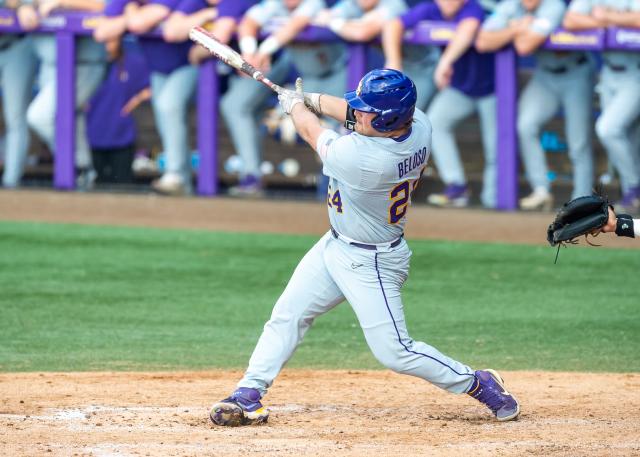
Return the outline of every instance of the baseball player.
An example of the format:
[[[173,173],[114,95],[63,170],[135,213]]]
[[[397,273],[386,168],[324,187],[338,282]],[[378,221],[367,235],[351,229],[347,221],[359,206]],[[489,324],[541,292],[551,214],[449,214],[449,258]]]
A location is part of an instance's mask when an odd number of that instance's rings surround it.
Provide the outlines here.
[[[327,26],[338,35],[348,41],[363,42],[369,42],[380,35],[385,24],[406,12],[408,8],[404,0],[341,0],[333,7],[322,14],[314,23]],[[411,45],[402,45],[402,62],[387,62],[384,67],[400,69],[415,82],[418,92],[417,107],[424,111],[437,91],[433,78],[434,69],[440,55],[439,48],[433,46]]]
[[[480,199],[485,207],[494,208],[496,204],[497,175],[496,166],[497,135],[496,130],[496,99],[494,93],[494,54],[480,54],[472,47],[484,16],[484,11],[476,0],[435,0],[435,2],[422,2],[388,25],[383,32],[383,46],[387,62],[392,65],[401,61],[400,48],[404,30],[414,27],[421,20],[443,21],[456,25],[454,37],[444,49],[434,72],[434,80],[440,91],[434,98],[429,108],[428,116],[434,126],[433,145],[434,158],[441,177],[446,186],[444,193],[429,195],[428,202],[437,206],[465,207],[469,203],[469,191],[454,133],[455,127],[474,112],[478,112],[481,127],[484,156],[483,190]]]
[[[563,0],[505,0],[499,4],[493,14],[486,19],[476,41],[477,50],[484,52],[493,52],[513,42],[518,55],[536,54],[536,67],[533,75],[520,97],[518,113],[518,131],[524,168],[533,192],[519,202],[523,210],[550,209],[553,203],[545,155],[540,142],[540,129],[562,108],[564,112],[566,134],[569,146],[569,153],[574,169],[574,185],[572,198],[591,194],[593,185],[593,156],[591,144],[591,121],[593,90],[593,67],[586,52],[555,52],[539,50],[549,35],[561,25],[566,7]]]
[[[86,118],[83,108],[101,83],[105,75],[107,54],[103,44],[95,42],[91,37],[79,36],[75,41],[76,51],[75,70],[76,74],[75,89],[75,164],[77,171],[76,184],[79,190],[91,190],[98,175],[93,166],[91,152],[86,133]],[[38,83],[40,90],[29,106],[27,112],[27,121],[29,126],[48,147],[55,154],[57,98],[57,58],[56,37],[52,34],[33,34],[33,48],[39,62]],[[100,0],[79,0],[68,6],[61,0],[45,0],[36,2],[40,21],[66,6],[78,11],[103,12],[105,3]]]
[[[610,160],[620,177],[622,192],[622,200],[615,205],[630,212],[640,211],[640,174],[631,129],[640,116],[640,52],[604,51],[603,56],[604,64],[596,91],[599,93],[602,112],[596,123],[596,133],[606,149]],[[640,0],[573,0],[570,4],[563,23],[564,27],[570,30],[584,30],[612,26],[637,27],[640,22]]]
[[[249,9],[238,27],[238,39],[241,53],[247,61],[267,74],[268,78],[278,84],[285,83],[290,73],[291,65],[317,90],[322,89],[328,93],[343,93],[346,83],[346,50],[343,43],[294,43],[295,37],[311,23],[313,17],[326,7],[324,0],[264,0]],[[234,76],[230,81],[228,90],[221,100],[221,110],[231,136],[234,147],[243,160],[243,168],[238,186],[230,190],[230,194],[239,195],[259,194],[262,190],[260,166],[260,137],[258,123],[258,113],[264,109],[271,92],[266,88],[243,76]],[[258,46],[257,38],[261,30],[271,32]]]
[[[400,291],[408,275],[411,252],[402,235],[412,192],[418,183],[431,151],[431,126],[424,113],[414,108],[417,96],[414,83],[398,70],[378,69],[365,74],[355,91],[347,92],[343,99],[324,94],[288,91],[279,97],[283,110],[292,116],[297,132],[317,153],[323,164],[323,171],[330,179],[327,201],[330,229],[304,256],[276,304],[253,353],[244,376],[231,396],[212,406],[210,417],[217,425],[237,425],[265,422],[270,414],[260,401],[315,319],[347,299],[356,315],[366,340],[375,357],[385,366],[397,372],[416,376],[452,393],[467,393],[488,406],[500,421],[515,419],[520,411],[518,401],[507,392],[499,375],[492,370],[473,371],[470,367],[448,357],[429,345],[412,339],[407,332]],[[342,136],[321,126],[319,118],[304,105],[309,105],[313,110],[345,123],[354,133]]]

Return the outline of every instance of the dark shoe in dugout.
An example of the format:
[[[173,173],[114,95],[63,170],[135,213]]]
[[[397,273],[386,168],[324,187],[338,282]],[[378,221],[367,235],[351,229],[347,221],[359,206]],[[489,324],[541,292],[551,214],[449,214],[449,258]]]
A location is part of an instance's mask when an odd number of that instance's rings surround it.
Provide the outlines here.
[[[516,419],[520,412],[520,407],[518,401],[505,389],[504,382],[498,373],[490,368],[485,370],[479,370],[475,372],[475,379],[470,389],[467,393],[471,396],[487,406],[493,413],[496,417],[498,421],[507,421]]]
[[[269,415],[269,410],[263,407],[260,401],[261,395],[258,390],[250,388],[240,387],[229,397],[213,405],[210,412],[210,417],[213,423],[223,426],[234,426],[258,424],[267,422]]]

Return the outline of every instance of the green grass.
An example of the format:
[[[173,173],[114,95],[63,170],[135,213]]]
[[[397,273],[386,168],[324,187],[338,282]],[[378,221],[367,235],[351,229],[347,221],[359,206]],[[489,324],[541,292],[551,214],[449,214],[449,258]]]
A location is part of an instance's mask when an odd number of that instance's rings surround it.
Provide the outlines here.
[[[221,233],[192,231],[0,222],[0,371],[244,368],[274,303],[300,258],[316,239],[312,237]],[[428,241],[410,241],[413,252],[411,276],[404,289],[405,310],[411,335],[472,366],[511,369],[539,369],[597,371],[640,371],[640,251],[573,247],[562,251],[558,265],[553,266],[554,250],[548,247]],[[350,307],[346,303],[318,319],[288,366],[327,368],[380,368],[368,349]]]

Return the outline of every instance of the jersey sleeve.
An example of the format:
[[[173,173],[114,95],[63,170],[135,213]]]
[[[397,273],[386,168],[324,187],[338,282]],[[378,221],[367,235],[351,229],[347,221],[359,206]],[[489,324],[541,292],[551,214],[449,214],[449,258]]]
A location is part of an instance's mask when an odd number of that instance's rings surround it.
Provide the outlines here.
[[[312,17],[319,13],[325,6],[324,0],[303,0],[299,6],[293,11],[291,15],[293,16]]]
[[[341,0],[330,9],[332,17],[348,19],[356,19],[362,16],[362,10],[351,0]]]
[[[534,20],[530,27],[530,30],[537,34],[547,37],[562,24],[562,22],[566,8],[562,0],[553,0],[551,1],[543,2],[536,12]]]
[[[593,4],[592,0],[572,0],[568,7],[568,11],[586,15],[590,14],[594,5]]]
[[[263,1],[253,6],[247,11],[246,15],[256,22],[258,24],[262,26],[268,22],[274,17],[276,16],[281,9],[279,0],[263,0]]]
[[[462,8],[458,14],[456,18],[458,23],[466,19],[476,19],[481,22],[484,20],[485,16],[484,10],[482,8],[479,4],[473,1],[468,1]]]
[[[423,20],[428,20],[432,19],[437,16],[437,6],[433,3],[420,3],[407,11],[400,17],[403,24],[406,29],[412,28],[419,22]]]
[[[630,10],[633,12],[640,12],[640,0],[633,0],[631,1]]]
[[[204,9],[208,8],[208,5],[205,0],[181,0],[176,7],[174,11],[180,12],[186,14],[191,14]]]
[[[341,182],[355,186],[359,184],[361,179],[359,165],[357,148],[353,140],[350,135],[340,136],[337,132],[327,129],[318,137],[317,150],[323,163],[323,173],[327,176],[334,178]]]
[[[497,6],[493,13],[489,16],[487,18],[482,25],[482,30],[493,31],[499,31],[507,28],[510,20],[515,19],[517,8],[517,4],[514,2],[519,2],[519,0],[505,0],[497,5]]]
[[[379,11],[379,14],[382,19],[386,21],[391,20],[401,15],[407,11],[406,4],[401,0],[392,0],[394,1],[389,1],[378,6],[375,10]]]

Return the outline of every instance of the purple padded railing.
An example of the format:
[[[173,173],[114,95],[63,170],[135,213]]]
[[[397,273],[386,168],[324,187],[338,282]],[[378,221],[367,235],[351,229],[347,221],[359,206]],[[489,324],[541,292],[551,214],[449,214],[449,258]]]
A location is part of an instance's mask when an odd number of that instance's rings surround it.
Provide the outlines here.
[[[70,190],[75,188],[74,156],[75,138],[75,68],[75,35],[90,35],[95,26],[97,14],[67,12],[44,19],[38,32],[56,33],[58,50],[58,73],[56,131],[56,154],[54,168],[54,185],[56,189]],[[517,57],[512,48],[508,47],[496,53],[496,93],[498,101],[497,125],[498,145],[498,209],[511,210],[517,208],[517,160],[518,150],[516,133],[517,99]],[[209,196],[217,194],[217,169],[218,81],[214,61],[208,61],[200,67],[198,86],[198,112],[197,139],[200,158],[197,190],[200,195]],[[633,29],[611,28],[607,30],[598,30],[576,33],[559,30],[548,39],[545,48],[559,50],[592,50],[615,49],[640,50],[640,30]],[[423,22],[404,35],[407,43],[431,45],[445,45],[453,36],[454,28],[451,24],[436,22]],[[367,51],[369,44],[349,43],[348,87],[354,88],[367,70]],[[334,41],[340,39],[328,29],[309,26],[297,39],[301,41]],[[0,8],[0,33],[21,33],[13,11]],[[160,30],[155,30],[148,35],[161,38]]]

